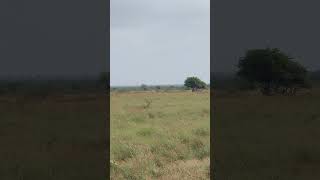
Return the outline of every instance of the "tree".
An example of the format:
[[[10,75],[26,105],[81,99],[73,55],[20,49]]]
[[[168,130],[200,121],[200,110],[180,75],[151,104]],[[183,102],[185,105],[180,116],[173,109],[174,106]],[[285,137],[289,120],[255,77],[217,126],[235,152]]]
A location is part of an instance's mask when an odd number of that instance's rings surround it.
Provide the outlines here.
[[[142,88],[145,92],[146,91],[148,90],[148,86],[144,84],[141,85],[141,90]]]
[[[240,58],[238,66],[239,70],[237,74],[242,78],[253,84],[258,84],[258,87],[264,95],[271,95],[274,93],[291,94],[295,94],[298,88],[303,88],[307,87],[307,71],[304,67],[287,55],[276,48],[272,49],[268,48],[266,49],[256,49],[248,50],[243,58]]]
[[[199,78],[195,77],[189,77],[185,80],[184,85],[185,87],[190,88],[191,88],[193,92],[198,90],[201,89],[205,89],[206,87],[206,83],[200,80]]]
[[[289,61],[287,65],[285,66],[285,70],[283,74],[280,77],[279,87],[282,87],[282,93],[284,94],[291,95],[295,95],[298,88],[310,88],[310,85],[307,78],[307,70],[301,65],[298,62],[294,61]]]

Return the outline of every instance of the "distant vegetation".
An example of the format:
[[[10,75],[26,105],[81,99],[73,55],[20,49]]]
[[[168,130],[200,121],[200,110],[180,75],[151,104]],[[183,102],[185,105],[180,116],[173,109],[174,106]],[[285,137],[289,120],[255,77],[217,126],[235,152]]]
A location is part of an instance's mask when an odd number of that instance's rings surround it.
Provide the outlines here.
[[[149,85],[143,84],[140,86],[114,86],[109,89],[113,92],[120,92],[137,91],[169,91],[182,90],[186,90],[186,88],[182,85]]]
[[[114,86],[109,89],[112,91],[122,92],[133,91],[158,91],[156,92],[163,91],[175,91],[188,90],[197,91],[203,89],[205,89],[209,87],[209,83],[208,85],[197,77],[188,77],[184,82],[184,84],[174,85],[152,85],[142,84],[139,86]]]
[[[304,89],[308,91],[311,88],[320,88],[320,70],[314,71],[309,71],[296,61],[284,54],[278,49],[254,49],[248,51],[244,57],[240,58],[238,66],[239,67],[238,72],[213,72],[211,75],[212,86],[215,91],[227,93],[227,92],[232,93],[244,91],[259,91],[265,94],[274,95],[274,94],[293,95],[298,92],[302,93],[307,91],[302,91]],[[271,72],[273,73],[266,73],[265,76],[269,75],[270,79],[270,89],[264,91],[263,87],[268,85],[259,80],[266,78],[262,74],[266,72]],[[266,54],[266,57],[262,58],[252,58],[251,54],[250,55],[251,60],[249,64],[248,53],[255,54],[254,56],[263,56],[260,54]],[[276,60],[276,56],[284,56],[284,60]],[[250,66],[258,66],[252,69]],[[273,50],[274,56],[270,55]],[[270,66],[273,67],[271,71]]]
[[[105,73],[101,73],[99,77],[81,77],[65,78],[57,77],[53,78],[36,76],[37,77],[30,77],[8,78],[0,80],[0,95],[20,94],[38,96],[45,96],[52,93],[67,93],[88,92],[94,92],[106,90],[107,88],[109,76]]]
[[[247,51],[245,57],[241,58],[238,65],[239,69],[237,75],[251,83],[256,85],[259,90],[265,95],[270,95],[278,93],[288,95],[295,95],[297,90],[301,88],[307,88],[311,86],[308,84],[307,73],[307,69],[277,48],[272,49],[268,48],[266,49],[253,49]]]
[[[148,86],[144,84],[142,84],[141,87],[141,89],[145,91],[148,90]]]
[[[198,90],[201,89],[205,89],[207,85],[206,84],[206,83],[201,80],[197,77],[189,77],[185,80],[184,85],[185,87],[191,89],[192,89],[193,92]]]

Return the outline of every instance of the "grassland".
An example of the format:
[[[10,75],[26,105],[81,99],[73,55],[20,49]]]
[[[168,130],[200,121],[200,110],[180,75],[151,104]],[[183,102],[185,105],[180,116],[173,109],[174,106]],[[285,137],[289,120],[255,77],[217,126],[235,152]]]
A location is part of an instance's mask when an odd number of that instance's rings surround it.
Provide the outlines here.
[[[0,179],[7,180],[71,180],[106,179],[106,152],[107,148],[106,121],[107,117],[106,112],[106,95],[102,93],[87,93],[65,94],[58,93],[45,96],[16,94],[12,95],[0,95]]]
[[[214,175],[215,179],[234,180],[298,180],[302,179],[315,180],[320,178],[320,145],[319,141],[320,135],[320,113],[319,109],[320,93],[320,89],[314,89],[309,92],[302,93],[295,96],[262,96],[256,93],[242,92],[236,92],[228,93],[223,91],[215,93],[212,105],[214,109],[214,129],[213,140],[215,161],[214,163],[215,171]]]
[[[111,179],[117,180],[124,179],[138,180],[143,179],[209,179],[210,135],[210,102],[209,91],[195,93],[179,90],[181,91],[155,92],[148,91],[144,92],[112,92],[110,97],[111,115]]]

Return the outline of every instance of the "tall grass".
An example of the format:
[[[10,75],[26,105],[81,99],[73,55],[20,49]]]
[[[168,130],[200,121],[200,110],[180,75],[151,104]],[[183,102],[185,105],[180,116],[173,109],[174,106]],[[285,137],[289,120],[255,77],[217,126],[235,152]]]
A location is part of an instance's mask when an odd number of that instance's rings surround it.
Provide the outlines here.
[[[210,150],[209,146],[210,132],[209,123],[210,116],[209,91],[194,93],[187,91],[177,91],[167,92],[163,91],[153,92],[113,92],[111,95],[111,131],[111,179],[209,179],[209,158]]]

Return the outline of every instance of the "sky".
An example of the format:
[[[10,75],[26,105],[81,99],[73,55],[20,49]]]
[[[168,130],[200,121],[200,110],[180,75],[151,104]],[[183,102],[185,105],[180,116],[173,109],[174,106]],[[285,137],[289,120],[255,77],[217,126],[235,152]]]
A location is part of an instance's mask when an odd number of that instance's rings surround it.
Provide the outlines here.
[[[212,2],[214,7],[213,16],[213,31],[212,35],[214,40],[212,41],[213,51],[212,66],[211,71],[216,72],[233,72],[237,70],[236,66],[240,57],[244,56],[246,49],[272,47],[279,48],[286,53],[292,56],[309,70],[320,70],[320,65],[319,60],[320,24],[318,23],[320,15],[319,9],[320,5],[320,1],[280,0],[216,0]]]
[[[57,0],[53,1],[33,0],[0,0],[0,76],[9,74],[14,75],[18,74],[39,75],[47,74],[70,75],[96,74],[107,69],[108,63],[108,53],[110,49],[111,85],[170,84],[182,84],[186,76],[198,76],[205,81],[209,81],[210,64],[212,72],[230,72],[235,71],[239,57],[243,56],[246,50],[252,48],[277,47],[294,57],[310,70],[320,69],[319,56],[320,26],[318,22],[320,1],[284,0],[212,0],[213,7],[211,36],[210,33],[209,0],[111,0],[110,47],[106,30],[108,22],[106,5],[106,1],[97,1],[77,0],[76,7],[73,0]],[[213,37],[211,54],[209,50],[210,36]],[[211,64],[209,58],[212,54]]]
[[[192,76],[196,76],[209,84],[210,78],[210,0],[117,0],[111,0],[110,13],[111,13],[110,32],[110,80],[111,86],[139,85],[144,84],[150,85],[173,84],[182,84],[187,77]]]
[[[0,0],[0,20],[1,24],[0,33],[0,76],[30,76],[37,75],[44,76],[48,75],[61,76],[96,75],[103,71],[106,71],[107,58],[106,51],[108,48],[106,38],[107,16],[106,1],[97,1],[77,0],[75,6],[75,1],[71,0],[56,0],[52,1],[34,0]]]

